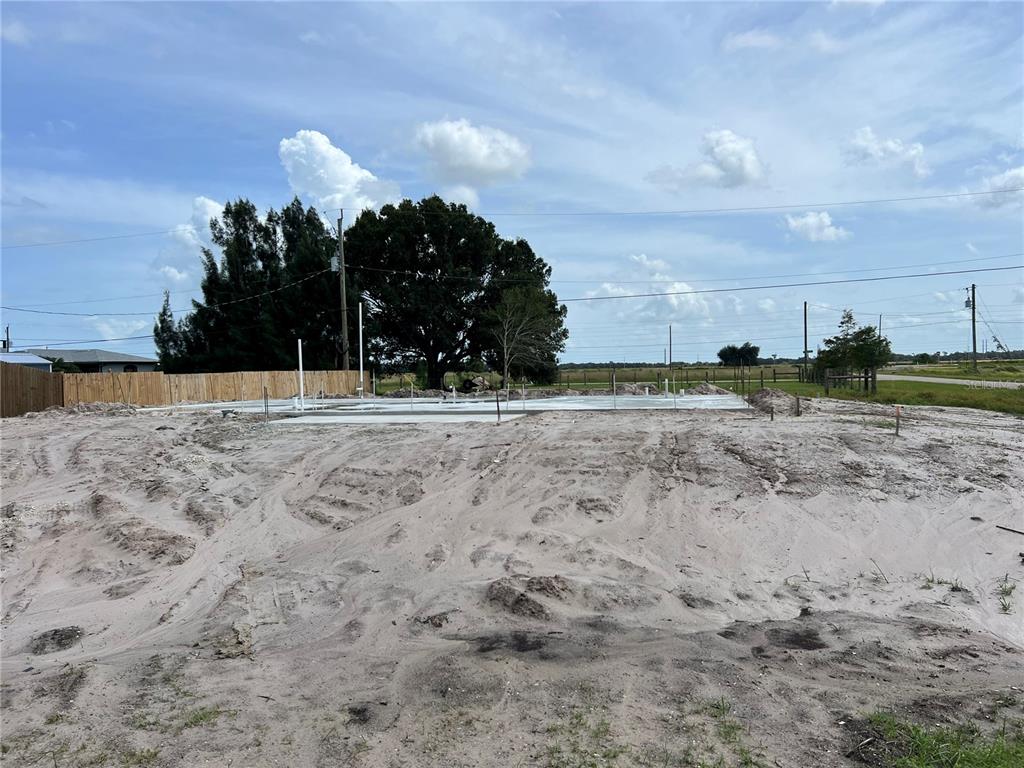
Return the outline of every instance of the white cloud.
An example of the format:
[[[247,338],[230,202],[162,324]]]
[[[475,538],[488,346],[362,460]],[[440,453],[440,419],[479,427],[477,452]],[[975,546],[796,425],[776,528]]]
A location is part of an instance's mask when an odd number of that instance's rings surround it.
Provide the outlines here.
[[[6,22],[0,25],[0,38],[5,42],[15,45],[27,46],[30,42],[32,38],[32,34],[26,25],[20,21],[16,21]]]
[[[670,265],[662,259],[653,259],[644,254],[629,255],[629,258],[633,263],[647,270],[657,272],[664,272],[670,270]]]
[[[759,310],[767,313],[774,312],[776,308],[776,304],[774,300],[770,298],[765,298],[757,301],[756,305]]]
[[[647,180],[676,191],[693,184],[732,188],[762,182],[767,174],[767,167],[758,154],[752,139],[741,136],[728,129],[707,132],[703,137],[701,150],[706,160],[681,169],[666,164],[648,174]]]
[[[812,48],[820,53],[827,54],[838,53],[846,49],[846,44],[842,41],[832,36],[821,30],[817,30],[808,35],[808,43]]]
[[[1024,304],[1024,286],[1013,286],[1011,292],[1012,296],[1011,301],[1018,304]]]
[[[774,49],[780,47],[784,42],[776,35],[761,29],[753,29],[745,32],[727,36],[722,43],[723,50],[730,53],[738,50],[749,49]]]
[[[978,205],[985,208],[996,208],[1016,202],[1019,204],[1024,195],[1020,190],[1024,187],[1024,165],[1008,170],[1002,173],[983,179],[982,190],[994,192],[994,194],[980,195],[974,198]]]
[[[417,129],[416,142],[429,156],[433,173],[440,181],[471,186],[482,186],[520,177],[530,164],[529,148],[517,138],[499,129],[486,126],[475,126],[465,119],[423,123]]]
[[[798,216],[790,215],[785,217],[789,231],[796,236],[812,242],[836,242],[849,238],[852,234],[847,230],[833,224],[830,215],[826,211],[816,212],[811,211]]]
[[[977,247],[973,245],[970,241],[965,244],[969,252],[976,255],[980,253]]]
[[[310,30],[301,34],[299,37],[300,42],[309,45],[322,45],[326,43],[326,40],[322,34],[315,30]]]
[[[88,319],[103,339],[120,339],[140,334],[144,329],[152,328],[152,320],[144,319],[133,319],[102,317]]]
[[[924,148],[920,142],[906,143],[899,139],[884,139],[876,135],[871,126],[865,126],[856,131],[846,147],[846,154],[849,161],[855,163],[868,163],[883,164],[894,163],[908,165],[918,178],[924,178],[932,172],[923,158]]]
[[[192,213],[188,221],[178,227],[171,233],[169,245],[161,248],[152,265],[153,269],[161,279],[163,285],[173,287],[198,279],[196,275],[200,266],[201,250],[213,246],[210,237],[209,223],[211,219],[221,217],[224,205],[204,196],[196,196],[192,202]]]
[[[314,130],[300,130],[291,138],[282,139],[279,145],[279,158],[286,171],[291,189],[301,197],[311,198],[320,209],[351,209],[353,213],[369,208],[375,208],[398,197],[397,185],[377,178],[374,174],[356,164],[347,153],[332,144],[326,135]]]
[[[884,4],[887,0],[832,0],[831,7],[842,7],[869,6],[873,8],[876,8]]]
[[[479,197],[475,189],[466,185],[454,185],[443,188],[440,192],[441,197],[448,202],[459,203],[465,204],[469,209],[476,209],[479,205]]]

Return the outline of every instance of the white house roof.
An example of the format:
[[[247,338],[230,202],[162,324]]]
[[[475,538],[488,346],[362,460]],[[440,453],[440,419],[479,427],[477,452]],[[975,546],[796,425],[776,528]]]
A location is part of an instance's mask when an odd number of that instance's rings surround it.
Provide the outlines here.
[[[0,362],[15,364],[19,364],[50,365],[51,361],[31,353],[23,352],[0,352]]]
[[[69,349],[57,348],[49,349],[45,348],[41,349],[29,349],[28,352],[53,360],[60,358],[67,363],[101,364],[112,363],[142,363],[153,364],[157,363],[157,359],[128,354],[97,349]]]

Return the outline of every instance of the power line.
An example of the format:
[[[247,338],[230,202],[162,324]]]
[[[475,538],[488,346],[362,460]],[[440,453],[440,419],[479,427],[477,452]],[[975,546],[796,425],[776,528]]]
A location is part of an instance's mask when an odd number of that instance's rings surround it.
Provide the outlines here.
[[[850,270],[846,269],[828,272],[815,272],[723,278],[652,279],[636,280],[620,280],[612,277],[579,280],[561,279],[550,279],[550,284],[593,284],[597,283],[638,284],[675,283],[679,282],[698,283],[730,282],[765,279],[779,279],[795,277],[821,276],[839,274],[855,274],[962,263],[970,263],[1023,257],[1024,252],[996,256],[942,261]],[[408,270],[399,270],[376,267],[355,265],[347,265],[348,269],[359,271],[371,271],[381,273],[409,275],[451,280],[478,280],[479,276],[470,276],[443,274],[430,274],[422,271]],[[520,283],[537,282],[533,278],[491,278],[495,282]]]
[[[941,276],[1024,269],[1024,264],[1005,267],[994,267],[974,269],[873,277],[844,279],[838,280],[752,286],[743,286],[727,288],[697,289],[686,291],[661,292],[637,294],[626,294],[559,299],[560,303],[659,297],[760,290],[780,288],[787,288],[843,284]]]
[[[174,313],[188,312],[198,308],[215,309],[264,297],[305,282],[332,270],[328,268],[310,274],[302,278],[267,291],[241,298],[210,305],[205,305],[195,302],[199,307],[170,310]],[[17,311],[35,314],[87,317],[153,316],[153,312],[105,313],[81,313],[32,309],[24,307],[0,306],[0,310]]]
[[[108,338],[102,339],[93,339],[68,341],[46,344],[44,348],[72,345],[76,344],[101,343],[117,341],[137,340],[144,339],[150,339],[155,338],[153,334],[146,335]],[[21,350],[32,348],[27,345],[18,345]]]
[[[1007,189],[976,191],[930,195],[838,201],[695,209],[615,211],[520,211],[484,212],[473,214],[480,217],[588,217],[611,216],[675,216],[738,213],[822,207],[832,207],[899,203],[962,198],[998,194],[1007,194],[1024,191],[1023,187]],[[164,235],[192,231],[189,225],[180,225],[173,228],[155,231],[31,243],[23,243],[0,246],[4,250],[10,250],[98,242],[111,240]],[[447,215],[447,211],[443,212],[416,211],[418,215]]]

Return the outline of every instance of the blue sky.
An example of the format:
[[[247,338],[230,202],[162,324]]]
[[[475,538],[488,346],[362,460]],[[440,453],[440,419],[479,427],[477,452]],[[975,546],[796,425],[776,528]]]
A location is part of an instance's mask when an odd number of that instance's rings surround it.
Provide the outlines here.
[[[766,355],[799,355],[803,300],[811,302],[811,346],[830,333],[845,305],[865,324],[881,315],[897,352],[965,349],[970,342],[963,287],[977,282],[984,318],[978,338],[997,334],[1009,347],[1024,347],[1024,286],[1020,270],[841,285],[738,291],[741,286],[1022,265],[1024,193],[1009,191],[1024,186],[1024,5],[1017,3],[500,4],[2,3],[2,299],[5,306],[100,314],[84,317],[3,312],[17,346],[150,334],[155,311],[165,287],[184,308],[198,283],[199,248],[208,236],[204,222],[224,201],[244,195],[263,208],[283,206],[296,193],[307,203],[350,210],[437,192],[487,214],[583,212],[589,216],[493,216],[504,236],[524,236],[553,267],[554,288],[562,298],[717,289],[714,293],[570,303],[568,360],[662,360],[669,322],[673,324],[676,360],[711,359],[722,344],[753,339]],[[791,205],[792,209],[724,214],[620,216],[613,213]],[[859,206],[822,203],[977,192],[985,196]],[[11,246],[170,230],[174,233],[30,248]],[[141,339],[93,345],[148,354],[153,344]]]

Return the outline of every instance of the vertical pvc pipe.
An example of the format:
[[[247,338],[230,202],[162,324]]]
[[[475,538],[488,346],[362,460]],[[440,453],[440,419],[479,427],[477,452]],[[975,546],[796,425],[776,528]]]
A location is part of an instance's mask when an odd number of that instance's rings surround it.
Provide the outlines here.
[[[616,377],[613,369],[612,376],[612,389],[613,409],[617,409],[616,384]]]
[[[304,375],[303,368],[302,345],[302,340],[298,338],[298,356],[299,378],[299,410],[304,410]]]
[[[363,301],[358,304],[358,330],[359,352],[359,376],[358,389],[360,400],[364,395],[364,368],[363,345]]]

